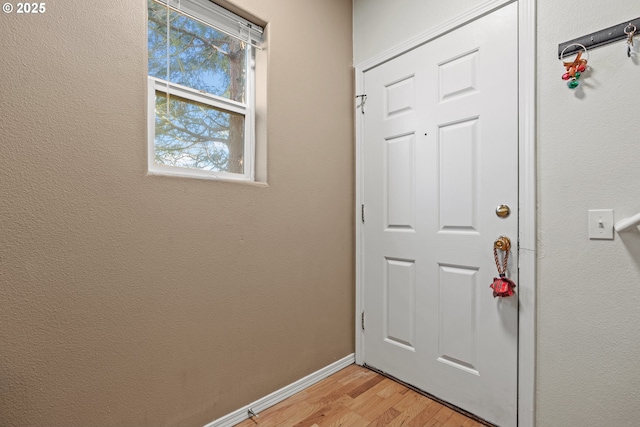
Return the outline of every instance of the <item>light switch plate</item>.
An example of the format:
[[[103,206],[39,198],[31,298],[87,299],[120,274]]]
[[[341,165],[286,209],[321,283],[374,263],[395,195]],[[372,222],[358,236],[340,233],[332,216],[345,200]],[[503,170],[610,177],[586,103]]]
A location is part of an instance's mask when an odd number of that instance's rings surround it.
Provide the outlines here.
[[[590,239],[607,240],[613,240],[614,234],[613,209],[601,209],[597,210],[588,210],[589,236]]]

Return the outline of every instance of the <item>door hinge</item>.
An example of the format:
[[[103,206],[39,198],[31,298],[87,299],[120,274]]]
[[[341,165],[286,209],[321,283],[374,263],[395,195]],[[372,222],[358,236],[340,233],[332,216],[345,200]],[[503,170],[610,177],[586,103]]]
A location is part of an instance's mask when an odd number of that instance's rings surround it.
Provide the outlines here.
[[[367,97],[366,93],[361,95],[356,95],[355,98],[361,98],[361,101],[359,106],[356,106],[361,108],[361,113],[364,114],[365,112],[364,107]]]
[[[361,220],[364,225],[365,222],[365,206],[363,203],[361,206]]]
[[[365,329],[365,314],[364,310],[361,314],[361,327],[364,332]]]

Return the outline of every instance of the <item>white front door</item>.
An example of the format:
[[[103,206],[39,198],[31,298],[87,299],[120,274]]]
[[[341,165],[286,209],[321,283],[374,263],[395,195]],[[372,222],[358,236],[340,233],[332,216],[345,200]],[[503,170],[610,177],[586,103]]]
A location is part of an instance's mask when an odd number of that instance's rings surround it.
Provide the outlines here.
[[[364,362],[495,424],[508,427],[517,425],[517,388],[518,296],[494,298],[490,286],[497,274],[493,253],[494,240],[503,235],[512,239],[508,275],[517,282],[518,190],[518,59],[517,4],[513,3],[364,73],[365,103],[363,157],[365,220],[363,227],[363,279],[365,320],[364,341]],[[506,219],[496,215],[497,206],[508,205],[512,212]]]

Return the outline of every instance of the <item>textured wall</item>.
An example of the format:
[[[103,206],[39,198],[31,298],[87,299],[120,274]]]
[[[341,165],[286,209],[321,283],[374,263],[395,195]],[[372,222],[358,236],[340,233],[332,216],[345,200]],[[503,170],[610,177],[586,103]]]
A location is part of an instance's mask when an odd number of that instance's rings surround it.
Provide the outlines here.
[[[636,106],[640,93],[640,38],[636,39],[636,59],[627,59],[623,42],[592,51],[590,61],[592,70],[583,81],[584,90],[570,91],[560,78],[564,70],[557,58],[558,43],[638,17],[636,0],[612,0],[605,3],[597,0],[579,0],[556,1],[538,0],[537,110],[538,114],[538,235],[539,239],[538,280],[537,425],[541,427],[588,426],[636,426],[640,417],[640,392],[637,385],[640,381],[640,233],[634,232],[615,237],[615,241],[589,241],[587,231],[587,209],[614,209],[616,221],[640,211],[640,152],[638,146],[640,127]],[[354,56],[358,64],[463,12],[480,1],[459,0],[450,2],[407,0],[392,3],[384,0],[354,0]]]
[[[638,17],[638,3],[634,0],[611,0],[605,3],[595,0],[561,2],[539,1],[538,66],[539,194],[538,377],[538,426],[636,426],[640,417],[640,309],[640,232],[616,235],[614,241],[589,241],[587,233],[587,209],[613,209],[616,221],[640,211],[640,123],[635,106],[640,95],[640,53],[632,60],[627,57],[624,42],[592,50],[589,62],[592,70],[583,81],[584,91],[571,92],[560,78],[563,68],[556,56],[558,43]]]
[[[356,65],[377,55],[405,41],[457,16],[481,2],[477,0],[450,0],[444,1],[426,0],[358,0],[353,0],[354,10],[353,20],[354,30],[354,61]]]
[[[234,3],[269,23],[268,124],[268,187],[146,175],[146,0],[95,2],[80,0],[48,3],[45,15],[0,15],[0,97],[2,154],[0,165],[0,426],[196,426],[205,424],[353,352],[354,260],[353,227],[354,193],[352,34],[350,1],[238,0]]]

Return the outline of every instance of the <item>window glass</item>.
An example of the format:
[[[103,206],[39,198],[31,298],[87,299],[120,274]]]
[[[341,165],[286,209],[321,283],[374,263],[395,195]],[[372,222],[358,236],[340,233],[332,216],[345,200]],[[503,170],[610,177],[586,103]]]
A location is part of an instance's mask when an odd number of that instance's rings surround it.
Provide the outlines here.
[[[167,64],[167,8],[161,4],[148,0],[149,10],[148,40],[149,44],[149,75],[239,102],[245,102],[245,94],[246,44],[235,38],[225,34],[177,12],[169,10],[170,25],[169,30],[169,68]],[[167,77],[167,67],[170,72]]]
[[[220,171],[243,174],[244,134],[244,115],[222,110],[211,106],[172,95],[169,98],[169,105],[167,109],[167,94],[156,90],[155,151],[155,164],[199,169],[211,171]]]

